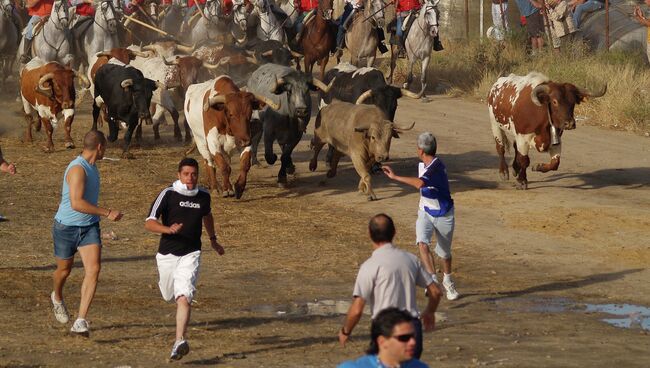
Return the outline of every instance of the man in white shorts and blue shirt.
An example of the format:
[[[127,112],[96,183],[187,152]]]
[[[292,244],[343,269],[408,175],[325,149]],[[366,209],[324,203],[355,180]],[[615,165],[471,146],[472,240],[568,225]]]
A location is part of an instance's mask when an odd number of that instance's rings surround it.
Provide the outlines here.
[[[383,165],[382,169],[389,178],[412,186],[420,190],[420,199],[418,217],[416,224],[416,241],[423,264],[432,277],[436,280],[434,261],[430,249],[432,238],[435,232],[437,243],[435,247],[435,253],[442,259],[444,276],[442,284],[446,291],[447,300],[456,300],[461,295],[457,292],[452,275],[452,263],[451,246],[455,222],[454,213],[454,204],[450,194],[449,183],[446,168],[440,159],[436,157],[437,143],[432,133],[426,132],[418,135],[417,146],[417,152],[420,159],[418,177],[404,177],[395,175],[391,168]]]
[[[197,187],[198,175],[198,162],[191,158],[184,158],[178,165],[178,180],[160,192],[153,204],[144,227],[151,232],[162,234],[156,259],[160,278],[159,286],[163,299],[168,302],[175,301],[177,306],[176,319],[176,339],[170,355],[170,360],[178,360],[189,353],[189,345],[185,337],[190,316],[191,304],[196,288],[201,255],[201,244],[202,222],[210,239],[212,248],[220,255],[224,255],[224,249],[217,241],[211,207],[211,198],[208,192]]]

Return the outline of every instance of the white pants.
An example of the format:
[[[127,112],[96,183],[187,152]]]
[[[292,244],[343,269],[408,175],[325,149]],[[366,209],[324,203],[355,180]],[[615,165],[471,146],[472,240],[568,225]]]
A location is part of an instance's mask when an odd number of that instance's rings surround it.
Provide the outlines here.
[[[156,255],[156,259],[160,278],[159,282],[159,286],[163,299],[168,302],[174,301],[184,295],[191,304],[196,288],[196,283],[198,276],[201,252],[200,250],[188,254],[184,256],[176,256],[171,254],[163,255],[159,253]]]
[[[492,18],[494,27],[496,30],[495,34],[495,38],[500,41],[504,39],[506,31],[509,30],[508,17],[508,3],[504,3],[500,5],[498,4],[492,4]],[[502,17],[501,6],[503,7],[503,15]],[[505,24],[505,30],[504,27],[504,22]]]

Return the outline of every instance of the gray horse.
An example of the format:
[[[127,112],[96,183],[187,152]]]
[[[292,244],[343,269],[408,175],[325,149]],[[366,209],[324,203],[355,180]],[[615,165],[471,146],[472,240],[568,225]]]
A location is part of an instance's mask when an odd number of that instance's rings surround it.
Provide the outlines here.
[[[366,66],[372,67],[375,61],[378,42],[378,32],[377,28],[384,28],[384,10],[385,5],[382,0],[368,0],[364,7],[364,12],[355,14],[347,31],[345,37],[345,41],[351,57],[350,64],[360,67],[360,62],[362,58],[367,58]]]
[[[219,0],[208,0],[203,9],[203,14],[191,30],[190,43],[197,44],[206,40],[214,40],[229,33],[232,35],[237,43],[241,44],[245,43],[246,39],[247,20],[248,14],[243,0],[237,0],[233,1],[233,8],[232,15],[226,16]]]
[[[269,0],[250,0],[254,6],[251,16],[257,18],[256,31],[256,35],[259,40],[264,41],[274,40],[282,43],[286,43],[286,36],[284,30],[284,24],[275,14],[272,9]]]
[[[85,29],[81,35],[75,35],[82,37],[83,50],[78,50],[77,56],[79,63],[83,62],[88,65],[90,57],[101,51],[107,51],[119,46],[119,41],[117,33],[118,26],[117,13],[111,0],[100,0],[97,7],[94,18],[93,23]],[[82,24],[81,27],[87,27]]]
[[[18,44],[18,31],[14,22],[13,7],[13,0],[2,0],[0,3],[0,69],[2,84],[4,86],[6,79],[11,73],[17,50]]]
[[[52,61],[56,61],[64,65],[71,65],[74,57],[71,53],[71,45],[69,41],[69,22],[68,1],[56,0],[53,4],[52,10],[48,20],[45,23],[42,30],[33,38],[31,46],[33,57],[38,57],[46,62]],[[19,63],[24,49],[25,37],[23,37],[20,44],[17,56]],[[21,63],[21,69],[24,64]]]
[[[409,63],[409,73],[403,88],[408,89],[413,79],[413,66],[416,61],[421,60],[421,88],[422,98],[425,99],[424,93],[426,88],[426,73],[430,60],[434,39],[438,34],[438,11],[437,6],[440,0],[426,0],[419,12],[417,17],[410,29],[405,41],[406,50]],[[391,66],[388,81],[392,84],[394,71],[397,57],[396,46],[392,44],[391,49]]]

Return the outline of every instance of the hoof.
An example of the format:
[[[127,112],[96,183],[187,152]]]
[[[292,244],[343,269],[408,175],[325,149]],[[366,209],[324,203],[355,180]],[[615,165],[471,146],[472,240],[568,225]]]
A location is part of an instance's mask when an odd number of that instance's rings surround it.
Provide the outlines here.
[[[135,159],[135,156],[132,154],[128,152],[124,152],[121,157],[124,159],[130,159],[128,160]]]
[[[507,169],[506,171],[502,172],[499,173],[500,179],[503,181],[508,181],[509,179],[509,175]]]
[[[543,164],[538,164],[533,166],[532,167],[532,171],[534,171],[541,172],[544,166]]]
[[[277,184],[279,188],[283,189],[287,189],[288,185],[286,182],[278,182]]]
[[[193,138],[192,137],[190,134],[187,134],[184,140],[185,144],[193,143],[192,142]]]
[[[331,169],[327,171],[326,176],[328,178],[332,178],[336,176],[336,171],[335,171]]]
[[[420,99],[420,102],[423,103],[428,103],[432,101],[431,98],[424,96],[423,95]]]
[[[52,153],[54,152],[54,148],[52,147],[43,147],[43,152],[46,153]]]
[[[265,155],[265,159],[266,161],[269,165],[273,165],[277,160],[277,155],[275,154],[273,154],[269,156]]]
[[[242,196],[244,191],[244,188],[238,188],[236,185],[234,195],[236,199],[241,199]]]
[[[367,198],[368,200],[369,201],[376,201],[377,199],[376,195],[374,194],[370,195],[369,194]]]
[[[295,174],[295,165],[291,164],[287,166],[286,170],[287,174],[291,175]]]
[[[309,164],[309,169],[312,173],[313,172],[317,169],[317,161],[315,160],[311,160]]]
[[[527,190],[527,182],[524,181],[524,182],[517,181],[515,185],[517,190]]]
[[[76,148],[74,143],[72,142],[66,142],[65,144],[65,148],[68,149],[74,149]]]

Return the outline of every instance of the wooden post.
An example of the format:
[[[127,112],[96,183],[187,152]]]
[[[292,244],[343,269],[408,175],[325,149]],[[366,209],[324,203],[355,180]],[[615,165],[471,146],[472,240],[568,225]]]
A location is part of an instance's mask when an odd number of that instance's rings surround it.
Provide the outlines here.
[[[609,51],[610,45],[610,33],[609,12],[609,0],[605,0],[605,20],[606,26],[605,24],[606,40],[606,45],[607,51]]]
[[[479,18],[480,16],[479,27],[480,36],[479,38],[481,43],[483,42],[484,28],[484,2],[485,1],[481,0],[479,2],[480,9],[479,10]]]
[[[465,0],[465,32],[466,38],[469,42],[469,0]]]

